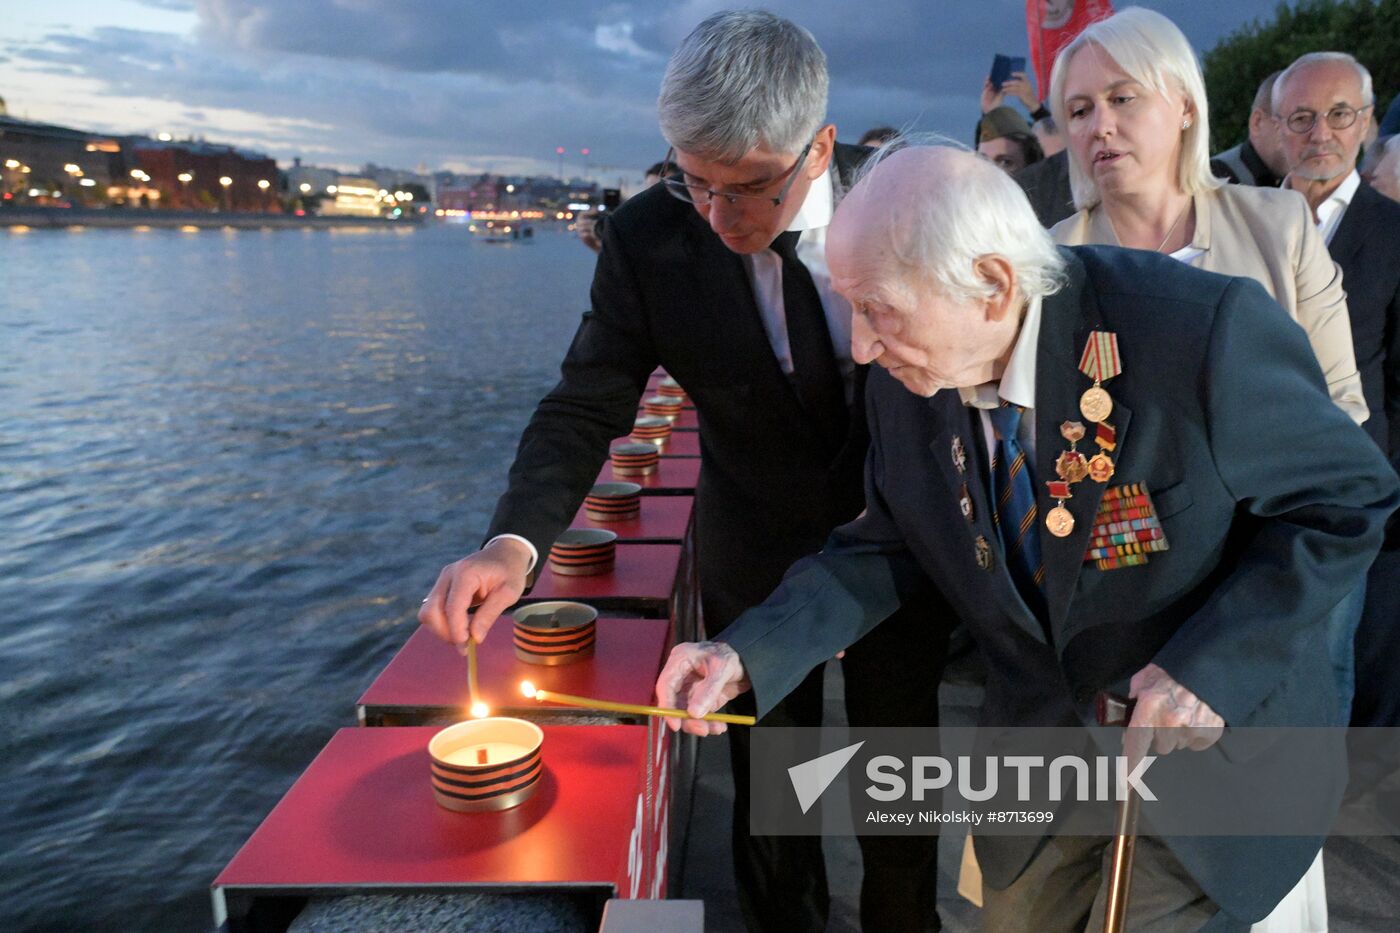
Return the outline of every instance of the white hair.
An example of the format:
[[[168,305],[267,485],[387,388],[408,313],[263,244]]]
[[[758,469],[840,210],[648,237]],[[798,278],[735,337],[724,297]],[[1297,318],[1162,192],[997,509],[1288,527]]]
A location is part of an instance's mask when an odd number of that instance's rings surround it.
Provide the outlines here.
[[[1371,73],[1353,56],[1345,52],[1322,51],[1303,54],[1284,70],[1275,83],[1272,92],[1271,106],[1276,116],[1285,116],[1278,112],[1282,101],[1284,87],[1289,79],[1295,76],[1297,72],[1311,65],[1336,62],[1348,64],[1356,71],[1362,99],[1361,107],[1373,105],[1375,101]]]
[[[1176,181],[1183,192],[1190,195],[1216,189],[1225,183],[1210,171],[1208,102],[1200,66],[1186,38],[1170,19],[1154,11],[1133,6],[1090,25],[1057,55],[1052,71],[1050,103],[1055,119],[1067,132],[1071,126],[1064,99],[1069,62],[1090,43],[1100,48],[1132,79],[1164,96],[1174,92],[1183,94],[1192,112],[1191,124],[1183,130]],[[1087,167],[1070,157],[1070,181],[1075,206],[1080,209],[1090,208],[1101,202],[1101,195]]]
[[[709,16],[684,39],[671,58],[662,83],[658,104],[661,133],[674,148],[711,159],[733,163],[761,143],[776,151],[795,154],[813,138],[826,116],[828,80],[825,56],[808,30],[764,11],[730,11]]]
[[[860,167],[852,191],[864,184],[880,185],[881,166],[893,156],[906,150],[928,152],[941,150],[966,156],[949,162],[948,171],[930,172],[927,178],[900,190],[901,197],[889,206],[885,255],[893,262],[898,282],[905,286],[921,281],[953,300],[970,301],[992,297],[996,288],[976,273],[975,263],[988,255],[1001,255],[1013,266],[1019,290],[1024,298],[1046,297],[1062,288],[1065,263],[1048,232],[1038,220],[1026,196],[1010,175],[963,145],[941,136],[922,135],[886,143]]]

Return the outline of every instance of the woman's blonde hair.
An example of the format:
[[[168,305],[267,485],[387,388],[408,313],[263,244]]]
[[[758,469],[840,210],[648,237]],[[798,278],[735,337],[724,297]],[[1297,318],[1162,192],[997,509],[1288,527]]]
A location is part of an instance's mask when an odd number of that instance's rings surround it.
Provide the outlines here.
[[[1225,183],[1214,177],[1210,169],[1208,108],[1205,87],[1198,61],[1183,33],[1165,15],[1133,6],[1089,26],[1057,55],[1052,71],[1050,104],[1055,120],[1066,134],[1072,125],[1065,107],[1064,95],[1068,66],[1074,55],[1090,44],[1098,46],[1132,79],[1165,96],[1176,90],[1184,95],[1192,114],[1191,123],[1182,133],[1177,180],[1183,192],[1189,195],[1216,189]],[[1086,167],[1079,165],[1071,152],[1069,170],[1075,208],[1089,209],[1101,201],[1101,194]]]

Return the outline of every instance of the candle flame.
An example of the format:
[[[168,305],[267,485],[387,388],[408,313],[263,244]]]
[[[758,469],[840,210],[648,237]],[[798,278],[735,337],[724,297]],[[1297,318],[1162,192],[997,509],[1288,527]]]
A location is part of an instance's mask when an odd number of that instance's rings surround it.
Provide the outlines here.
[[[537,691],[533,684],[529,681],[522,681],[521,686],[521,692],[528,698],[533,698]]]
[[[488,706],[482,702],[477,702],[471,705],[470,713],[473,718],[484,718],[489,716],[490,710]]]

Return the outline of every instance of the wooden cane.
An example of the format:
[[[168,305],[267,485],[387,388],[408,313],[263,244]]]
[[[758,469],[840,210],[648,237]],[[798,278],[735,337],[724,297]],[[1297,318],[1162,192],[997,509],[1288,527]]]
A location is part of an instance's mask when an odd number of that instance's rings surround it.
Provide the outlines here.
[[[1104,933],[1123,933],[1125,927],[1136,838],[1136,828],[1140,799],[1130,785],[1125,788],[1125,796],[1117,807],[1105,912]],[[1131,719],[1134,706],[1133,700],[1107,693],[1100,693],[1096,699],[1096,717],[1101,726],[1127,726]]]

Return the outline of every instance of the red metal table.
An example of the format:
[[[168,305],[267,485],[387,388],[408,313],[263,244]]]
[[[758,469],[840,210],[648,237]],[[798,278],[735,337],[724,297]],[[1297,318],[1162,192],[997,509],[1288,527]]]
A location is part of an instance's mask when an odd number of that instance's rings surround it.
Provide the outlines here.
[[[697,457],[674,457],[664,456],[659,460],[657,471],[645,476],[623,476],[615,474],[610,461],[605,464],[597,477],[597,482],[634,482],[641,486],[643,495],[656,494],[680,494],[693,495],[698,481],[701,460]]]
[[[646,726],[544,726],[544,775],[536,795],[515,809],[494,813],[457,813],[440,808],[433,799],[426,746],[437,727],[341,729],[213,882],[216,923],[227,921],[232,933],[245,929],[260,900],[357,893],[493,892],[598,891],[605,896],[654,896],[664,872],[665,851],[653,815],[665,816],[645,778],[649,744]]]
[[[617,544],[614,570],[610,572],[591,576],[573,576],[556,574],[550,568],[545,555],[534,587],[519,604],[526,604],[552,600],[570,600],[585,603],[599,610],[614,610],[650,618],[666,618],[671,616],[671,605],[681,564],[682,549],[680,545],[662,544]]]
[[[594,657],[568,665],[546,666],[523,663],[515,657],[509,617],[504,616],[478,650],[478,679],[481,700],[489,706],[493,714],[554,722],[573,717],[609,715],[621,722],[645,722],[638,718],[532,701],[519,692],[520,681],[528,680],[540,688],[568,694],[646,705],[653,704],[655,680],[668,648],[670,620],[599,618]],[[463,718],[469,703],[466,681],[466,662],[454,648],[420,627],[357,701],[360,723],[369,726],[398,726],[455,721]]]
[[[694,500],[692,496],[661,496],[652,495],[642,497],[640,504],[640,514],[637,518],[624,521],[600,522],[588,517],[585,507],[580,507],[571,524],[572,528],[598,528],[614,531],[618,536],[618,543],[683,543],[689,528]]]

